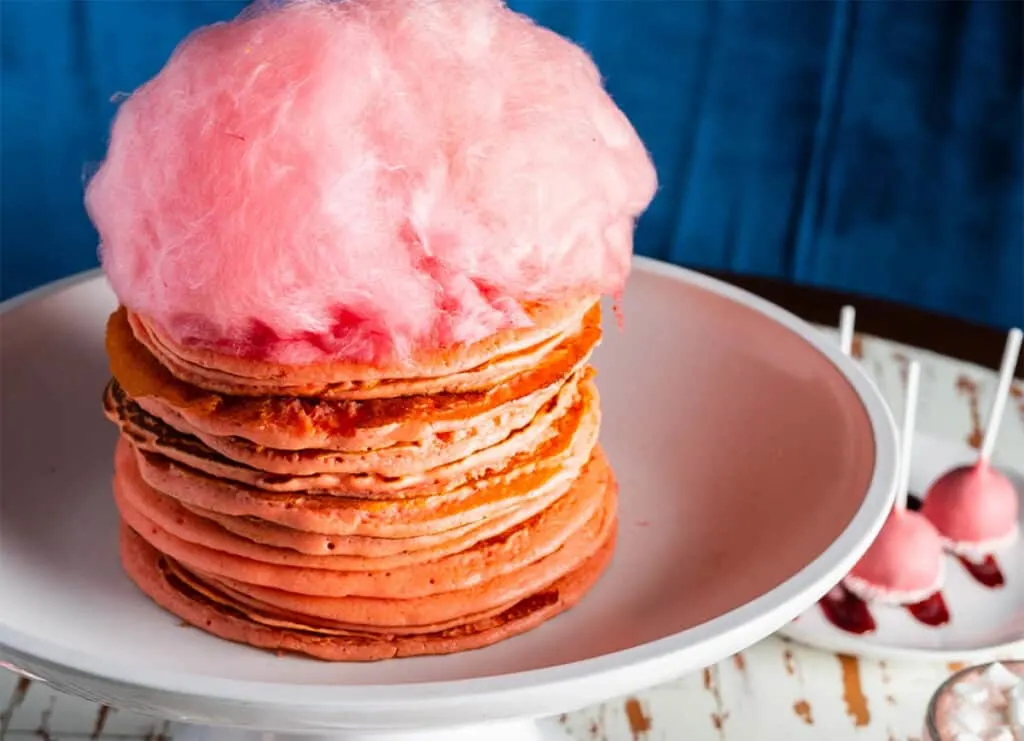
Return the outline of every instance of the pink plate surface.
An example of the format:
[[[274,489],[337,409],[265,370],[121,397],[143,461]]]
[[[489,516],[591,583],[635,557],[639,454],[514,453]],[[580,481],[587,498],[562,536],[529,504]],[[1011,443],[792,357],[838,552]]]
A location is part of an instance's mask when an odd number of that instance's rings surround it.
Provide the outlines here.
[[[100,394],[107,376],[103,347],[103,323],[115,302],[101,277],[92,277],[10,304],[2,317],[2,498],[0,513],[0,657],[73,690],[143,710],[264,727],[306,727],[429,724],[554,713],[654,683],[713,662],[773,632],[820,597],[859,557],[884,520],[894,485],[895,433],[888,411],[869,380],[814,329],[757,298],[685,270],[639,260],[625,300],[625,331],[610,323],[597,359],[604,411],[603,441],[621,481],[621,537],[612,569],[578,608],[529,634],[484,650],[448,657],[394,661],[371,665],[330,664],[263,653],[185,629],[139,594],[119,570],[110,482],[114,429],[100,414]]]

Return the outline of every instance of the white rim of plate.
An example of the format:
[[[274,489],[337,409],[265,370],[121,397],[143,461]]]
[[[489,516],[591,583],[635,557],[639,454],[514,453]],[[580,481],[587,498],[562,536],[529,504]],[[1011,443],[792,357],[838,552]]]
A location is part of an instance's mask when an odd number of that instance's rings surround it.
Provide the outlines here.
[[[850,636],[837,636],[835,641],[830,638],[818,640],[818,634],[809,635],[788,625],[778,631],[778,635],[790,641],[810,648],[872,659],[901,659],[922,661],[969,662],[996,661],[1020,654],[1024,658],[1024,640],[990,644],[970,649],[937,649],[915,648],[872,642]]]
[[[271,707],[338,707],[349,704],[380,709],[397,704],[406,709],[457,695],[461,702],[508,701],[510,694],[543,690],[554,692],[582,680],[631,673],[643,687],[673,678],[678,672],[674,656],[686,652],[693,654],[695,665],[719,659],[723,643],[738,651],[742,642],[756,635],[746,646],[770,634],[799,614],[790,604],[801,594],[824,595],[851,567],[882,526],[892,504],[896,482],[896,427],[888,406],[867,375],[854,360],[842,354],[837,344],[815,327],[791,313],[743,289],[688,269],[644,257],[634,257],[633,269],[706,290],[757,311],[796,334],[832,362],[858,394],[875,435],[875,464],[864,500],[839,537],[814,560],[766,594],[702,624],[633,648],[562,665],[501,675],[456,680],[390,685],[338,685],[279,683],[219,678],[137,666],[63,647],[16,630],[0,622],[0,654],[32,659],[84,677],[176,695],[239,703],[259,702]],[[0,318],[17,308],[103,275],[98,268],[33,289],[0,304]]]

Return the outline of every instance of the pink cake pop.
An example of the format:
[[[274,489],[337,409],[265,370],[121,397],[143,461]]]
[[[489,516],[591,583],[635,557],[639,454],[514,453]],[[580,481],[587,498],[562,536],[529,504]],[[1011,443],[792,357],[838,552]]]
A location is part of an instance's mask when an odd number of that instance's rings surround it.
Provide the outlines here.
[[[901,444],[897,494],[893,509],[878,536],[844,581],[846,588],[862,600],[893,604],[913,604],[923,601],[941,588],[944,577],[944,564],[942,539],[935,527],[923,516],[906,508],[913,432],[915,422],[920,372],[919,364],[915,361],[909,365]]]
[[[1019,505],[1017,493],[1009,479],[989,464],[1008,397],[1010,384],[1020,351],[1022,336],[1021,329],[1012,329],[1008,336],[1002,360],[999,380],[990,412],[984,439],[975,464],[954,468],[935,481],[927,491],[921,511],[939,530],[948,549],[959,555],[980,558],[1013,543],[1019,535],[1018,514]]]

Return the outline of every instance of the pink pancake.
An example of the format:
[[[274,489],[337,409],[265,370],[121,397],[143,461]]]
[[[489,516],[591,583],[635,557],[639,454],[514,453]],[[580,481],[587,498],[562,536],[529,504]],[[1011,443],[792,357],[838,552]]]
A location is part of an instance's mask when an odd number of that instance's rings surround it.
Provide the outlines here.
[[[437,449],[414,444],[397,445],[379,450],[356,452],[317,449],[303,450],[281,450],[263,447],[237,437],[219,437],[198,433],[194,436],[227,459],[268,473],[292,476],[308,476],[321,473],[354,474],[366,473],[389,477],[411,476],[458,462],[484,450],[494,455],[494,448],[500,445],[512,454],[536,448],[549,434],[550,426],[576,402],[581,390],[578,384],[570,382],[560,388],[557,395],[521,428],[508,430],[497,427],[489,436],[469,436],[442,443]]]
[[[269,473],[306,476],[321,473],[337,473],[348,474],[371,473],[389,477],[410,476],[462,460],[507,441],[515,446],[513,451],[530,450],[537,446],[546,434],[547,427],[575,403],[578,391],[578,382],[574,376],[563,385],[545,391],[536,407],[530,404],[495,420],[493,424],[459,433],[448,432],[417,442],[397,444],[374,450],[352,451],[318,449],[286,450],[266,447],[238,437],[217,437],[195,429],[171,413],[166,416],[155,415],[180,432],[194,436],[212,450],[231,460]]]
[[[118,468],[127,465],[121,458],[132,456],[146,483],[158,491],[174,498],[193,511],[205,516],[214,513],[257,520],[322,535],[352,535],[379,538],[408,538],[429,535],[483,522],[487,518],[508,514],[527,503],[565,492],[589,455],[596,435],[592,433],[579,447],[579,457],[565,460],[559,470],[546,466],[518,469],[443,494],[394,501],[268,493],[206,476],[152,456],[120,452],[131,447],[126,442],[119,446]]]
[[[459,393],[493,387],[537,365],[559,343],[582,328],[583,319],[597,300],[593,296],[582,300],[533,308],[536,326],[505,346],[491,344],[463,352],[457,371],[419,377],[405,376],[385,377],[383,368],[376,370],[338,364],[285,369],[271,364],[222,358],[207,351],[179,347],[143,317],[129,313],[128,318],[134,335],[168,370],[181,380],[204,389],[236,396],[296,396],[354,400],[445,393]],[[262,377],[241,375],[220,369],[218,365],[232,366],[236,371],[264,373]]]
[[[165,609],[196,627],[221,638],[274,651],[294,652],[329,661],[371,661],[420,655],[444,654],[484,647],[531,629],[571,607],[594,585],[610,561],[615,543],[614,530],[594,554],[569,574],[526,598],[495,613],[468,617],[446,628],[404,631],[400,629],[374,634],[366,631],[316,628],[318,621],[309,619],[304,623],[290,623],[220,599],[213,600],[178,577],[171,563],[126,526],[121,527],[121,558],[127,573],[143,592]]]
[[[956,468],[941,477],[927,490],[921,513],[931,521],[942,536],[947,547],[960,554],[970,556],[983,556],[1012,543],[1019,535],[1019,506],[1017,493],[1011,481],[999,471],[984,463]]]
[[[456,392],[493,386],[534,365],[551,341],[572,333],[580,326],[583,317],[597,302],[597,296],[584,296],[560,301],[525,306],[534,326],[500,332],[472,345],[452,347],[424,354],[413,363],[384,366],[368,366],[342,361],[300,366],[282,366],[274,363],[231,356],[175,343],[153,323],[137,315],[130,315],[132,332],[177,378],[202,388],[232,395],[269,395],[356,399]]]
[[[364,556],[380,559],[388,556],[399,557],[407,553],[410,558],[419,556],[419,552],[428,549],[432,552],[450,548],[460,539],[475,541],[492,537],[540,512],[563,495],[567,489],[563,487],[553,487],[549,493],[532,497],[521,503],[493,513],[485,519],[457,527],[416,536],[394,538],[359,535],[335,535],[304,531],[251,517],[236,517],[213,512],[189,505],[180,505],[196,516],[215,524],[228,533],[251,543],[308,554],[326,556],[341,555]]]
[[[269,587],[303,595],[331,597],[359,596],[381,598],[406,599],[468,589],[524,568],[561,548],[595,513],[604,502],[604,480],[607,476],[607,464],[600,456],[589,463],[576,484],[563,496],[536,516],[516,527],[464,550],[432,560],[383,570],[371,559],[358,559],[352,570],[328,570],[270,564],[237,556],[176,537],[130,504],[123,496],[117,498],[123,520],[156,549],[196,572],[257,586]]]
[[[599,400],[586,363],[600,333],[590,301],[563,330],[457,372],[457,379],[428,374],[376,379],[366,373],[336,382],[302,380],[303,370],[247,383],[178,355],[151,326],[121,312],[112,318],[107,340],[115,375],[141,394],[134,401],[112,385],[104,404],[124,433],[117,452],[115,495],[127,528],[122,539],[125,567],[143,590],[168,609],[214,634],[267,647],[287,648],[335,660],[359,660],[460,650],[494,642],[543,621],[576,601],[607,564],[616,530],[614,479],[601,454],[588,466],[600,423]],[[260,395],[269,388],[295,390],[319,384],[332,401]],[[212,380],[213,392],[188,384]],[[421,395],[394,398],[397,389]]]
[[[615,528],[615,488],[606,478],[599,486],[608,488],[607,497],[599,512],[554,552],[518,570],[498,576],[468,589],[406,599],[349,596],[340,598],[303,595],[272,588],[257,586],[195,570],[198,576],[234,599],[250,601],[254,604],[338,622],[382,627],[429,624],[447,621],[521,600],[568,574],[597,552]]]
[[[570,455],[577,415],[565,414],[551,421],[557,409],[547,410],[532,422],[528,429],[515,433],[496,445],[449,464],[402,476],[389,476],[373,473],[321,473],[302,476],[272,473],[228,459],[193,436],[178,432],[143,410],[126,397],[116,382],[108,385],[104,399],[105,413],[138,450],[164,457],[213,477],[225,479],[270,492],[285,493],[301,492],[375,499],[409,498],[459,487],[478,477],[481,470],[497,471],[520,466],[523,460],[533,460],[542,452],[542,457],[554,463]],[[538,435],[544,439],[535,447],[524,446],[523,439],[531,440]],[[582,389],[596,395],[593,385]],[[582,377],[589,378],[592,373],[587,369]]]
[[[929,521],[918,513],[907,510],[893,510],[876,539],[843,582],[850,591],[865,600],[897,604],[909,604],[922,601],[942,587],[944,573],[944,560],[941,538]]]
[[[505,438],[511,430],[525,427],[558,393],[565,383],[570,382],[589,358],[583,358],[581,362],[562,383],[555,383],[469,418],[441,420],[417,419],[358,429],[349,434],[337,435],[321,429],[299,436],[293,431],[272,427],[243,429],[229,420],[223,424],[215,417],[203,416],[191,420],[158,397],[142,397],[134,400],[146,411],[182,432],[206,439],[237,436],[257,445],[282,450],[300,450],[314,448],[360,454],[366,453],[386,455],[402,446],[415,447],[420,457],[438,456],[459,445],[470,452]]]
[[[482,521],[486,517],[508,513],[509,509],[567,487],[589,457],[596,442],[598,427],[596,402],[582,408],[572,440],[572,458],[558,460],[559,471],[552,470],[542,458],[532,464],[488,476],[454,490],[435,495],[401,500],[369,500],[344,497],[270,493],[207,475],[152,454],[137,453],[123,438],[116,455],[117,468],[129,465],[127,459],[133,457],[146,483],[162,493],[173,497],[190,508],[237,517],[250,517],[300,530],[328,535],[363,535],[381,538],[404,538],[430,534]]]
[[[151,411],[172,425],[187,425],[187,431],[218,439],[237,438],[257,446],[288,451],[316,448],[359,451],[416,439],[433,430],[441,439],[479,424],[493,428],[505,405],[532,396],[527,406],[539,404],[536,393],[557,387],[576,374],[584,365],[602,335],[597,315],[589,317],[584,329],[552,350],[539,365],[489,389],[459,394],[442,394],[375,399],[359,401],[274,396],[260,397],[227,396],[183,383],[169,372],[134,337],[123,309],[108,319],[106,341],[112,374],[130,398],[149,405]]]
[[[421,625],[391,626],[372,626],[337,622],[300,614],[268,606],[244,595],[230,594],[221,587],[207,582],[181,564],[163,555],[166,570],[177,580],[215,603],[232,606],[243,611],[250,620],[266,625],[299,630],[311,630],[328,635],[359,635],[370,636],[393,635],[421,635],[451,630],[460,626],[498,615],[514,606],[516,602],[499,605],[484,611],[457,617],[451,620]],[[132,531],[133,536],[142,540],[140,536]]]
[[[561,494],[537,498],[505,515],[490,518],[481,524],[462,527],[419,538],[389,539],[360,536],[333,536],[310,533],[245,518],[236,518],[187,508],[176,500],[158,492],[143,481],[133,461],[131,465],[122,466],[114,476],[114,493],[120,508],[126,503],[169,533],[181,539],[227,553],[266,563],[326,570],[384,570],[431,560],[462,551],[480,542],[518,526],[555,502]]]

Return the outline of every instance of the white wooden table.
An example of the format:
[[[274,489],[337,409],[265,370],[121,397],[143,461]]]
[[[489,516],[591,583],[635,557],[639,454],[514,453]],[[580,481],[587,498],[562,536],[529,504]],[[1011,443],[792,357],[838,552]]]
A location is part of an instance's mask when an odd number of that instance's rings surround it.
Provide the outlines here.
[[[635,695],[564,716],[559,720],[578,741],[752,741],[854,740],[907,741],[919,739],[925,705],[932,691],[957,665],[864,660],[813,650],[773,637],[701,672]],[[909,357],[922,361],[921,403],[917,418],[920,432],[978,445],[981,437],[979,417],[986,414],[995,379],[994,373],[972,365],[872,337],[859,338],[854,350],[887,398],[897,403],[902,397],[902,372]],[[0,741],[125,737],[155,741],[168,730],[163,722],[109,710],[0,671],[0,710],[3,714]],[[1024,385],[1017,382],[999,442],[1000,452],[1015,460],[1024,460]]]

